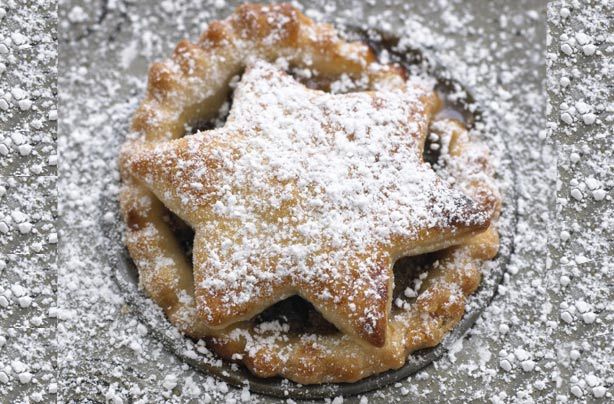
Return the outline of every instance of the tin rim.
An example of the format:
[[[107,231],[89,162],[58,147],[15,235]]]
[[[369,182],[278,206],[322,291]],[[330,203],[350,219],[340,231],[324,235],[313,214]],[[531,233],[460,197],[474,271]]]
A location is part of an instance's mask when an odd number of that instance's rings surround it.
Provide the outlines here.
[[[113,269],[112,274],[128,304],[135,309],[137,317],[147,326],[150,334],[185,363],[196,369],[237,387],[248,387],[250,391],[275,397],[304,400],[328,398],[339,395],[352,396],[375,390],[413,375],[444,355],[453,344],[463,337],[494,298],[513,253],[518,211],[516,168],[512,159],[503,160],[498,168],[497,177],[505,176],[509,185],[503,193],[503,208],[499,219],[500,247],[498,255],[491,261],[494,269],[484,274],[479,287],[467,300],[472,303],[461,320],[436,347],[414,351],[401,368],[376,374],[353,383],[335,383],[311,385],[302,385],[278,377],[265,379],[253,375],[244,366],[223,361],[208,351],[198,352],[193,341],[179,333],[166,319],[160,308],[153,303],[138,287],[138,273],[122,241],[121,218],[117,201],[107,196],[101,199],[101,212],[106,212],[105,219],[99,218],[106,246],[105,251],[109,262]],[[476,106],[470,117],[475,121],[484,120],[484,111],[473,97],[471,89],[451,77],[439,60],[426,49],[411,48],[401,52],[391,52],[393,60],[408,68],[419,64],[443,86],[463,89],[467,95],[465,104]],[[398,38],[390,34],[373,31],[369,33],[353,27],[347,27],[347,34],[365,40],[378,54],[383,48],[383,43],[397,44]],[[491,146],[494,141],[500,143],[506,156],[510,155],[507,139],[499,132],[491,139],[480,139]],[[371,34],[381,38],[375,42]],[[113,214],[109,221],[108,212]]]

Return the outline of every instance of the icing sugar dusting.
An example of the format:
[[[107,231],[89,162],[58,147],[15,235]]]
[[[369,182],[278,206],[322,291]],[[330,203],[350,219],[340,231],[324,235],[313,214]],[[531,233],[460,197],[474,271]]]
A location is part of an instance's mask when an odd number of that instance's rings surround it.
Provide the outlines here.
[[[455,237],[468,233],[464,227],[487,225],[491,211],[477,208],[476,204],[460,191],[455,191],[421,159],[434,96],[422,80],[410,80],[403,89],[335,95],[307,89],[269,64],[262,62],[249,67],[237,87],[226,126],[213,132],[197,133],[170,145],[163,144],[128,157],[138,174],[172,209],[195,229],[194,268],[198,306],[207,320],[215,324],[243,318],[250,307],[298,292],[326,314],[322,304],[351,305],[343,316],[356,317],[370,333],[385,314],[392,265],[398,257],[432,251],[455,243]]]
[[[319,20],[388,29],[400,34],[404,44],[431,49],[454,74],[474,89],[476,96],[496,119],[484,123],[487,133],[505,133],[510,141],[510,154],[519,166],[520,215],[515,254],[499,294],[452,358],[443,359],[409,379],[361,398],[360,403],[420,401],[463,401],[468,398],[496,403],[611,400],[611,306],[607,279],[611,271],[611,183],[608,126],[612,112],[607,103],[611,20],[606,1],[552,1],[549,6],[549,119],[546,127],[544,86],[545,16],[542,7],[528,1],[467,2],[461,1],[389,1],[382,8],[379,2],[348,1],[342,7],[331,1],[304,1],[305,13]],[[220,0],[159,3],[112,1],[61,7],[60,36],[65,67],[61,75],[62,117],[60,124],[62,232],[60,251],[58,309],[49,310],[49,317],[57,318],[57,368],[48,367],[48,392],[59,392],[64,401],[88,399],[113,402],[151,402],[163,398],[170,402],[253,402],[261,398],[242,389],[235,389],[188,367],[166,351],[127,306],[100,254],[102,243],[96,217],[110,217],[95,201],[105,195],[116,195],[118,176],[113,161],[138,97],[144,90],[145,67],[149,61],[166,56],[180,37],[198,37],[204,22],[225,16],[230,5]],[[5,393],[4,378],[18,382],[14,369],[35,375],[44,355],[33,349],[42,339],[56,336],[32,326],[26,332],[15,328],[0,331],[0,363],[0,392]],[[132,47],[133,40],[139,44],[129,72],[118,67],[118,51]],[[559,199],[553,198],[557,177],[554,144],[563,144],[558,157],[561,177]],[[598,212],[600,220],[588,222],[575,216],[578,211]],[[187,344],[186,351],[193,355],[207,350],[201,344]],[[22,353],[21,364],[5,358],[15,352]],[[44,389],[35,383],[31,401]],[[573,188],[581,192],[579,200],[570,195]],[[57,385],[51,375],[60,369]],[[549,256],[548,245],[560,252]]]

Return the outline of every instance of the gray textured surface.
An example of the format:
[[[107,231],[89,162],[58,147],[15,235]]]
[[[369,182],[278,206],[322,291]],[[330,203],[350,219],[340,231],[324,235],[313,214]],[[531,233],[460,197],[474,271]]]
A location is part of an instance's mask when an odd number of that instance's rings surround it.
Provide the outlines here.
[[[23,1],[8,0],[0,2],[0,41],[5,47],[0,54],[0,165],[0,220],[9,230],[0,234],[0,363],[0,384],[0,402],[55,402],[56,351],[55,346],[56,323],[55,319],[57,270],[56,266],[55,221],[57,214],[56,170],[57,27],[56,0]],[[32,227],[27,226],[20,230],[19,224],[30,223]]]
[[[56,159],[56,135],[57,59],[56,2],[51,0],[35,1],[7,1],[0,5],[4,15],[0,20],[0,42],[3,46],[0,63],[0,185],[5,190],[0,190],[0,221],[6,224],[9,229],[6,233],[0,231],[0,253],[46,252],[54,246],[46,246],[48,233],[52,232],[55,213],[52,208],[57,198],[49,197],[55,193]],[[31,222],[38,230],[24,234],[17,229],[18,221],[13,213],[16,209],[25,215],[24,220]],[[35,178],[48,177],[37,184]]]
[[[319,17],[331,21],[335,15],[355,24],[375,18],[384,28],[394,31],[405,24],[406,14],[419,19],[437,35],[421,33],[418,42],[438,48],[440,56],[451,63],[460,60],[462,65],[454,67],[461,76],[465,73],[485,103],[499,102],[511,109],[524,109],[511,117],[500,114],[499,119],[522,119],[523,123],[510,135],[526,134],[526,138],[520,139],[512,150],[526,180],[552,182],[553,167],[536,160],[530,153],[545,146],[536,134],[542,126],[545,100],[542,83],[546,74],[542,56],[545,44],[544,5],[539,3],[491,4],[486,8],[480,1],[467,4],[447,3],[445,9],[423,2],[405,4],[391,2],[377,6],[353,3],[338,7],[315,5],[314,9],[323,12]],[[99,3],[73,11],[79,3],[71,2],[64,7],[69,16],[73,12],[73,24],[63,19],[62,28],[64,32],[62,62],[69,73],[62,78],[61,86],[68,89],[64,99],[72,108],[80,108],[60,124],[60,137],[66,137],[67,163],[79,165],[77,145],[70,135],[88,132],[102,134],[93,141],[109,147],[116,147],[125,128],[127,116],[144,83],[147,63],[169,53],[174,43],[183,36],[196,38],[204,22],[227,14],[233,6],[199,7],[193,3],[182,3],[172,10],[168,5],[154,6],[150,3],[119,3],[115,10],[107,10]],[[488,334],[493,330],[489,322],[499,322],[509,296],[498,296],[498,308],[487,315],[474,336],[465,340],[462,349],[427,369],[419,376],[369,395],[376,402],[413,398],[423,401],[472,397],[484,399],[503,393],[513,397],[522,389],[531,389],[535,379],[544,377],[542,372],[524,373],[518,365],[510,375],[499,371],[497,355],[504,344],[522,346],[529,343],[510,333],[507,342]],[[137,341],[146,353],[114,345],[110,354],[108,347],[89,343],[64,348],[68,353],[73,350],[96,361],[79,361],[61,366],[64,379],[86,374],[92,383],[113,385],[113,394],[123,397],[159,397],[162,393],[183,401],[176,395],[189,388],[182,382],[190,377],[198,385],[208,385],[201,374],[183,366],[145,335]],[[526,283],[543,274],[545,263],[545,225],[547,218],[523,215],[523,229],[532,227],[540,242],[533,246],[525,241],[514,264],[518,270],[510,285]],[[124,328],[127,334],[135,334],[136,323],[128,308],[108,307],[100,319],[115,330]],[[520,296],[528,300],[522,305],[518,305],[508,322],[532,322],[539,314],[532,299],[540,296]],[[519,98],[511,101],[499,100],[491,87],[496,85],[503,71],[508,72],[506,88]],[[95,249],[88,241],[63,250],[60,260],[67,260],[77,250],[89,260]],[[66,381],[65,398],[91,393],[92,389],[82,383],[80,394],[74,382]],[[91,322],[82,318],[74,323],[66,338],[85,331]],[[79,315],[83,310],[69,296],[64,302],[60,291],[60,301]],[[548,195],[536,195],[534,200],[526,200],[525,204],[545,205]],[[179,383],[171,392],[162,383],[171,374]],[[81,192],[98,194],[101,186],[83,184]],[[498,19],[503,6],[510,21],[503,29]],[[521,93],[529,92],[536,105],[521,103]],[[92,177],[103,178],[107,167],[101,167],[92,172]],[[131,395],[128,387],[134,383],[140,386],[139,394]],[[484,63],[490,65],[483,76],[474,74]],[[105,333],[94,338],[114,341],[116,336]],[[76,241],[75,233],[68,224],[66,237]],[[65,177],[69,183],[75,179],[67,169]],[[94,232],[84,235],[85,240],[98,237]],[[114,377],[111,371],[116,365],[121,376]],[[510,61],[522,61],[522,66],[510,65]],[[89,206],[88,215],[100,214]],[[113,154],[100,152],[100,158],[107,158]],[[110,110],[119,112],[113,116],[104,112]],[[225,388],[209,385],[212,391]],[[150,375],[144,381],[138,375]],[[109,120],[114,130],[109,134]],[[61,278],[71,278],[60,271]],[[155,350],[155,355],[148,355],[148,350]],[[72,204],[67,199],[66,204],[72,210]]]
[[[539,1],[423,1],[341,2],[338,7],[326,2],[305,2],[312,15],[331,22],[368,23],[399,33],[404,25],[416,43],[432,49],[462,80],[475,89],[476,97],[487,105],[497,118],[497,127],[508,135],[521,178],[520,237],[511,269],[493,304],[466,338],[445,357],[413,378],[368,395],[369,402],[511,402],[596,401],[594,388],[606,388],[604,400],[611,399],[611,303],[612,246],[611,197],[596,202],[585,186],[581,202],[569,197],[571,188],[579,188],[586,177],[595,175],[608,193],[612,187],[612,141],[606,107],[600,110],[600,123],[590,127],[560,123],[560,104],[582,97],[595,106],[612,100],[599,84],[609,68],[581,55],[567,56],[560,54],[561,34],[576,29],[596,32],[610,28],[596,24],[589,28],[592,9],[576,8],[565,24],[559,17],[562,2],[550,3],[550,26],[553,40],[548,47],[550,111],[546,127],[545,4]],[[234,391],[179,362],[145,331],[111,279],[112,271],[100,256],[100,196],[116,194],[117,176],[114,159],[132,111],[143,90],[148,62],[166,56],[181,37],[196,38],[206,21],[227,15],[236,2],[70,1],[61,2],[59,29],[61,33],[60,56],[61,119],[59,124],[61,228],[58,289],[57,349],[56,363],[52,319],[45,318],[40,327],[31,327],[31,318],[49,313],[47,296],[53,295],[53,276],[49,277],[50,286],[36,289],[30,277],[5,270],[2,276],[27,284],[35,299],[31,314],[11,306],[10,316],[0,314],[0,334],[9,336],[0,350],[0,365],[22,357],[36,375],[35,382],[1,391],[24,398],[48,388],[56,366],[61,401],[90,399],[96,401],[185,402],[247,397],[246,392]],[[22,126],[22,115],[0,116],[0,131]],[[580,74],[566,90],[559,84],[561,76],[572,76],[575,67]],[[594,13],[608,15],[607,2],[594,2]],[[44,264],[45,271],[35,277],[50,275],[54,267]],[[604,53],[607,41],[593,36]],[[597,319],[589,323],[582,319],[593,311]],[[5,328],[9,317],[21,326]],[[577,153],[583,158],[573,164],[570,154]],[[25,167],[16,156],[10,166]],[[277,401],[252,395],[249,400]],[[574,236],[561,242],[562,231]],[[51,142],[43,135],[40,145]],[[589,308],[577,304],[584,300]]]
[[[591,8],[573,7],[562,1],[549,3],[548,15],[550,35],[553,39],[547,49],[549,110],[548,117],[548,130],[557,147],[557,189],[550,243],[550,264],[543,285],[549,292],[549,304],[558,326],[549,325],[544,333],[555,343],[559,360],[556,378],[561,381],[556,391],[562,397],[572,392],[571,399],[594,401],[596,392],[605,389],[604,401],[611,401],[614,381],[613,333],[614,263],[614,225],[612,195],[614,184],[614,139],[612,135],[612,51],[611,46],[613,29],[611,25],[614,5],[611,1],[595,2]],[[581,101],[597,117],[593,124],[584,123]],[[595,54],[588,55],[584,52],[581,34],[588,36],[590,44],[595,46]],[[565,104],[578,108],[571,124],[561,119],[564,112],[571,112]],[[573,50],[570,56],[562,50],[565,43],[570,43]],[[573,196],[573,189],[581,190],[580,200]],[[562,78],[569,78],[568,86]]]

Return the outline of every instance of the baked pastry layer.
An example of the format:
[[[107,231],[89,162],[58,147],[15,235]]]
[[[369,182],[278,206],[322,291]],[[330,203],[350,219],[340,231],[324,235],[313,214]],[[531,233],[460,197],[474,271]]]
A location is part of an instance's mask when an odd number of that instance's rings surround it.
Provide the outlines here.
[[[229,19],[212,23],[196,45],[182,40],[171,60],[151,65],[147,96],[135,115],[133,127],[141,136],[126,142],[120,158],[123,182],[121,205],[127,225],[126,243],[139,271],[141,286],[164,310],[171,322],[192,338],[208,338],[212,347],[224,357],[241,361],[259,376],[281,375],[301,383],[353,381],[384,370],[401,367],[410,351],[437,344],[463,314],[464,300],[479,283],[479,262],[497,254],[497,234],[491,222],[499,204],[484,149],[478,157],[462,124],[442,121],[433,126],[448,140],[444,180],[421,157],[429,124],[440,105],[436,94],[424,83],[407,79],[398,67],[380,65],[364,44],[343,42],[329,25],[316,24],[289,5],[273,6],[242,5]],[[275,302],[297,293],[314,305],[322,316],[336,327],[331,333],[294,332],[280,322],[258,322],[254,317]],[[439,251],[413,301],[392,305],[393,285],[392,266],[399,257]],[[278,67],[308,69],[325,78],[341,78],[360,83],[368,90],[339,96],[305,88]],[[224,127],[183,137],[187,127],[215,116],[229,96],[233,80],[247,68],[234,93],[232,109]],[[192,264],[168,222],[168,209],[196,231]]]

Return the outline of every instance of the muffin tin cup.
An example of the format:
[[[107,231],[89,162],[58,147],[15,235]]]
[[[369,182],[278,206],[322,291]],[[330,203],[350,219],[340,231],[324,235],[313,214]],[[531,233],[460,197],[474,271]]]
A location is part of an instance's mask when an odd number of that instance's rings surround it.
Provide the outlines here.
[[[248,387],[250,391],[277,397],[303,400],[356,395],[375,390],[409,377],[443,356],[454,343],[463,337],[494,298],[514,249],[514,237],[518,215],[516,181],[516,167],[511,159],[503,158],[497,168],[497,176],[507,185],[502,193],[503,207],[498,223],[500,238],[500,249],[495,259],[487,263],[489,269],[483,272],[483,279],[477,291],[468,299],[467,310],[461,321],[449,332],[441,343],[435,347],[413,352],[401,368],[374,375],[353,383],[339,383],[308,385],[301,385],[282,378],[261,378],[253,375],[244,366],[222,360],[190,339],[182,335],[166,319],[161,309],[138,288],[138,273],[122,241],[122,221],[117,201],[106,196],[101,202],[101,212],[106,215],[100,222],[106,245],[105,250],[117,284],[124,295],[126,302],[137,316],[148,328],[149,334],[177,356],[180,360],[198,370],[238,387]],[[468,95],[464,101],[453,107],[464,116],[468,126],[486,119],[485,112],[473,97],[471,90],[452,78],[442,64],[426,49],[412,49],[397,52],[393,49],[398,40],[394,36],[379,32],[371,32],[369,36],[363,31],[349,27],[346,31],[349,35],[365,40],[377,53],[383,49],[388,49],[392,59],[410,69],[418,66],[438,80],[438,89],[444,93],[450,89],[463,90]],[[479,139],[491,147],[500,147],[499,151],[509,158],[510,154],[504,133],[495,133],[486,138]],[[468,112],[467,104],[472,106],[472,112]]]

